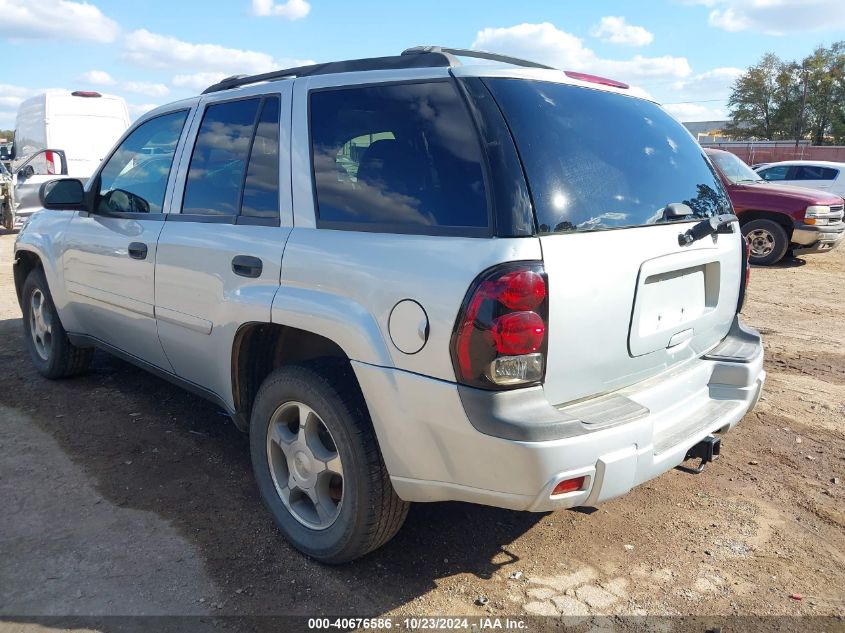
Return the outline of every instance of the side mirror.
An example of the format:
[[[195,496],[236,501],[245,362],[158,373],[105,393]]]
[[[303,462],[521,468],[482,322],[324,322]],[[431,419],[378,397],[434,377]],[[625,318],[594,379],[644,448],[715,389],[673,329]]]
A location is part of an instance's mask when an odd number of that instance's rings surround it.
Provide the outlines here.
[[[83,184],[79,179],[64,178],[46,182],[42,184],[39,190],[39,198],[41,206],[46,209],[63,210],[85,210],[85,196]]]
[[[25,180],[33,176],[35,172],[34,171],[34,167],[31,165],[26,165],[16,172],[18,180]]]

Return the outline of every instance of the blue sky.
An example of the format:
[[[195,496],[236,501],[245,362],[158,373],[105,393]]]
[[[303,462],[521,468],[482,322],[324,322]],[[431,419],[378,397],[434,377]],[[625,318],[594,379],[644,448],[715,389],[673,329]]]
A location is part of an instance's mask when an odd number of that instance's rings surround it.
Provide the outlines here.
[[[437,44],[497,51],[522,56],[563,68],[596,73],[623,80],[662,103],[681,120],[723,118],[730,84],[741,71],[770,50],[788,59],[801,58],[818,45],[845,38],[845,0],[643,0],[639,2],[554,0],[415,2],[376,0],[231,0],[216,2],[193,0],[127,2],[123,0],[0,0],[0,37],[3,41],[3,70],[0,76],[0,128],[11,128],[19,101],[47,88],[88,89],[125,96],[134,117],[151,107],[200,92],[204,87],[225,75],[260,72],[304,62],[394,54],[413,44]]]

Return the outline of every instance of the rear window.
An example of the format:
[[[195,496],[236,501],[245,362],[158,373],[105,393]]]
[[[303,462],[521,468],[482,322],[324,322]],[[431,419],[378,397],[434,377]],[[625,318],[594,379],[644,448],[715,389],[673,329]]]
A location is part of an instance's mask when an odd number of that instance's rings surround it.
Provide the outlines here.
[[[501,107],[511,128],[527,174],[535,206],[539,228],[541,233],[599,230],[655,224],[663,221],[663,210],[669,203],[685,203],[692,209],[692,219],[733,212],[722,184],[706,160],[700,147],[677,121],[655,104],[645,100],[563,84],[515,79],[487,79],[486,83]]]
[[[835,180],[839,172],[835,169],[816,165],[801,165],[796,168],[795,180]]]
[[[313,91],[310,98],[310,115],[312,154],[319,222],[322,227],[386,232],[468,234],[489,232],[488,210],[481,151],[475,128],[464,103],[451,81],[439,81]]]

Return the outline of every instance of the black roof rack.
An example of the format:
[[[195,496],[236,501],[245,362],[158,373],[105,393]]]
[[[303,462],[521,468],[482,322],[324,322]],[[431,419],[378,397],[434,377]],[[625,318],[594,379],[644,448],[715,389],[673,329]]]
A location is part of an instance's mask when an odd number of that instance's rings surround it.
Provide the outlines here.
[[[448,48],[436,46],[419,46],[404,50],[401,55],[340,61],[308,65],[253,75],[237,75],[226,78],[204,90],[202,94],[207,94],[271,80],[347,72],[435,67],[452,67],[462,65],[456,56],[460,56],[491,60],[526,67],[552,69],[552,67],[526,60],[508,56],[466,49]]]

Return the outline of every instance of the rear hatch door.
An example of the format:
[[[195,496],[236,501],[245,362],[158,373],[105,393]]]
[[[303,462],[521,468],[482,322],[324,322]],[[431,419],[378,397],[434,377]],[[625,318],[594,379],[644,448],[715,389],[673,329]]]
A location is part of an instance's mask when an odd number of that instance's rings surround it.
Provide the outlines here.
[[[547,365],[545,387],[550,402],[560,404],[621,388],[701,356],[726,336],[735,315],[741,275],[741,239],[736,222],[732,233],[713,235],[683,246],[677,238],[695,224],[715,214],[732,213],[732,206],[722,185],[699,146],[682,125],[651,101],[578,85],[521,79],[496,78],[484,80],[508,121],[524,166],[534,203],[550,294]],[[672,203],[680,204],[672,214],[665,208]]]

